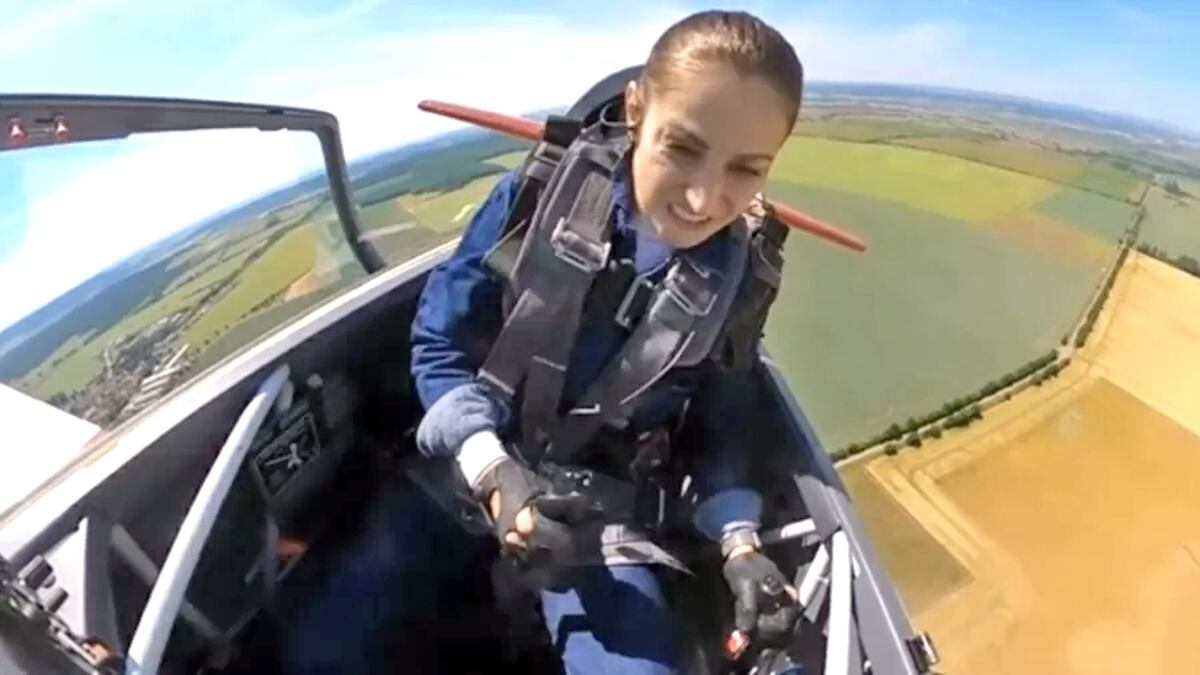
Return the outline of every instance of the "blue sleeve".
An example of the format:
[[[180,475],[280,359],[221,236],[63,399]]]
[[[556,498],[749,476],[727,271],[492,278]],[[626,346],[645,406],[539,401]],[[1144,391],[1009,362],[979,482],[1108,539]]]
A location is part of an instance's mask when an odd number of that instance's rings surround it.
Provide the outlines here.
[[[752,375],[723,372],[711,364],[706,364],[704,373],[689,406],[686,435],[690,468],[697,500],[693,523],[702,534],[717,542],[726,534],[739,529],[758,529],[761,519],[761,494],[753,487],[749,454],[755,452],[755,435],[752,431],[754,393]]]
[[[488,396],[476,382],[476,374],[502,324],[502,286],[483,265],[484,257],[497,241],[519,186],[516,171],[510,171],[501,178],[473,216],[452,256],[431,271],[421,295],[411,328],[411,370],[418,396],[427,413],[418,430],[417,446],[427,455],[453,455],[466,436],[485,428],[498,429],[506,425],[509,413],[504,404]]]

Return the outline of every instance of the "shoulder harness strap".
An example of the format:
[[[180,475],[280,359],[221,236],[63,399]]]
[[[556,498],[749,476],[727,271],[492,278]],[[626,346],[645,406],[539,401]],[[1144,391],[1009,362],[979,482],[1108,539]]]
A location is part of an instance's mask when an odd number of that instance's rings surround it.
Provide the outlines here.
[[[478,376],[512,401],[523,383],[522,430],[547,428],[560,398],[570,349],[582,315],[582,306],[596,274],[608,265],[613,197],[610,184],[627,147],[623,141],[603,139],[596,130],[586,130],[565,151],[538,195],[536,208],[528,222],[514,226],[489,257],[493,269],[504,270],[506,255],[510,256],[517,240],[521,242],[507,274],[513,306]],[[535,167],[550,150],[548,146],[530,160]],[[512,209],[519,219],[519,209]]]
[[[746,217],[750,230],[748,273],[744,276],[731,310],[714,345],[711,357],[719,367],[732,372],[747,372],[757,359],[759,343],[763,335],[770,309],[782,285],[783,249],[789,230],[760,199],[755,212]]]

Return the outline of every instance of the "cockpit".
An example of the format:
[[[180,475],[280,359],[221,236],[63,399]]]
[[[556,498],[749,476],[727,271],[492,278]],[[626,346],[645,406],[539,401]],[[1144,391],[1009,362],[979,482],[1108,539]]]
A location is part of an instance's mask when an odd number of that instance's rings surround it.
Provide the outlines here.
[[[489,134],[465,134],[457,145],[408,148],[345,166],[333,117],[315,111],[189,102],[46,98],[0,100],[14,130],[0,164],[20,167],[24,202],[6,216],[30,230],[66,236],[101,203],[120,205],[103,220],[129,226],[91,229],[77,248],[94,250],[87,266],[46,242],[48,275],[66,275],[12,327],[0,332],[0,382],[32,401],[95,427],[97,434],[0,514],[0,665],[16,673],[259,673],[285,670],[277,658],[290,618],[304,613],[313,593],[334,574],[354,574],[354,542],[363,529],[381,526],[374,507],[399,485],[415,488],[413,508],[426,508],[412,435],[422,413],[409,373],[409,328],[425,276],[453,247],[473,203],[529,146]],[[756,419],[745,421],[761,447],[754,473],[766,500],[764,542],[797,586],[804,615],[791,643],[741,658],[745,645],[727,645],[729,622],[718,560],[696,552],[692,574],[669,590],[698,646],[690,661],[695,672],[755,672],[922,673],[937,659],[928,638],[914,634],[861,529],[833,467],[767,354],[756,365]],[[560,672],[561,664],[527,597],[514,593],[486,550],[447,611],[396,623],[379,641],[398,662],[424,673],[409,647],[424,646],[443,672]],[[196,171],[215,152],[228,176]],[[50,173],[48,157],[66,151],[71,161]],[[105,154],[129,136],[145,146]],[[239,152],[224,155],[217,140],[236,144]],[[117,257],[117,242],[138,252]],[[99,198],[116,189],[125,199]]]

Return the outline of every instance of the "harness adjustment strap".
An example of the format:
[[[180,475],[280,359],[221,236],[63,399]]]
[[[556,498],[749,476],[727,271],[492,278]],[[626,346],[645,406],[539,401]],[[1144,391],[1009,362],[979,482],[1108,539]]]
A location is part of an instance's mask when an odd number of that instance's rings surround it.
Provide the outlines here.
[[[554,461],[570,463],[576,454],[604,424],[620,428],[625,426],[631,403],[669,370],[685,349],[699,322],[712,307],[718,295],[722,279],[720,274],[705,272],[681,256],[675,262],[651,301],[649,309],[614,360],[608,364],[575,408],[588,411],[587,415],[568,415],[558,420],[551,435],[546,457]]]

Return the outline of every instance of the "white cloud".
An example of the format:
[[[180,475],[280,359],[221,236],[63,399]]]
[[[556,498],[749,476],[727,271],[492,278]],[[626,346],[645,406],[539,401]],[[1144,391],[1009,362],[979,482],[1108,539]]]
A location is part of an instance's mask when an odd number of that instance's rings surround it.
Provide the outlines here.
[[[224,209],[247,200],[321,166],[320,146],[314,136],[293,132],[266,134],[251,130],[221,130],[139,137],[133,141],[135,152],[113,144],[113,155],[53,189],[44,190],[27,205],[28,233],[13,254],[0,261],[0,288],[22,289],[22,293],[7,293],[0,297],[0,327],[8,325],[134,251]],[[70,154],[73,145],[39,150],[37,161],[24,165],[27,184],[54,185],[52,150]]]
[[[602,76],[643,60],[666,21],[649,19],[618,28],[568,32],[548,20],[535,20],[503,28],[457,29],[397,34],[368,41],[347,54],[348,60],[326,69],[296,68],[261,74],[255,78],[260,87],[276,86],[300,89],[304,83],[325,85],[282,102],[328,110],[339,116],[348,156],[353,157],[463,125],[416,110],[420,99],[441,99],[511,113],[571,102]]]
[[[251,40],[222,58],[219,66],[212,72],[227,74],[239,70],[253,69],[265,59],[269,59],[272,52],[293,49],[321,36],[336,36],[339,29],[345,24],[361,17],[382,5],[385,0],[358,0],[329,11],[282,18],[262,26],[262,31]],[[230,18],[237,18],[236,12]]]

